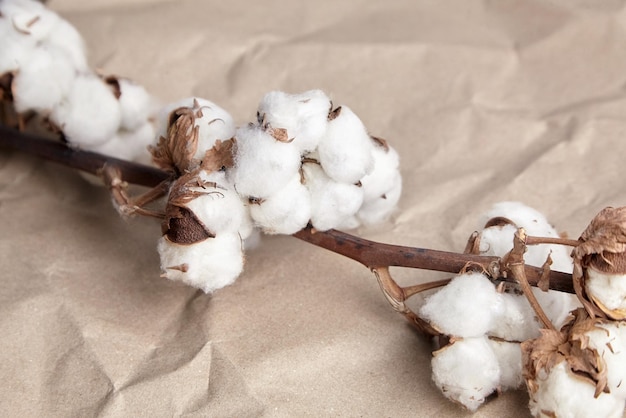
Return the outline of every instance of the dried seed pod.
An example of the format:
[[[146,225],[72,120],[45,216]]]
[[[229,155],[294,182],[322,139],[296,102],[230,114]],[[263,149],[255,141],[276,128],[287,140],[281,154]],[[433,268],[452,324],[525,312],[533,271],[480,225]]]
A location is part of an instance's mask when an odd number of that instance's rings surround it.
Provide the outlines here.
[[[575,267],[573,275],[574,285],[577,295],[590,315],[620,320],[626,319],[626,207],[617,208],[607,207],[599,213],[581,235],[579,239],[580,243],[572,252]]]
[[[607,358],[615,353],[605,345],[609,342],[605,336],[611,336],[600,319],[591,318],[585,310],[581,308],[573,312],[574,316],[560,331],[542,330],[542,337],[522,343],[523,373],[530,396],[530,409],[534,416],[588,416],[621,417],[625,406],[625,398],[617,389],[624,379],[624,363],[622,358],[610,359],[611,368],[608,367]],[[613,340],[616,351],[621,352],[621,342]],[[615,364],[615,360],[620,361],[619,365]],[[604,346],[602,350],[598,350],[599,346]]]

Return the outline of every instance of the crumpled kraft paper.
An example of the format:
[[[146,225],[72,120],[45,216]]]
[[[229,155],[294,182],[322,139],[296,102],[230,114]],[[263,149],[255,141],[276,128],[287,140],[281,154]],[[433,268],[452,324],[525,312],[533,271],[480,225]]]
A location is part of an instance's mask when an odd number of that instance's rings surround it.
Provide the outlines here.
[[[546,214],[558,229],[575,238],[602,207],[626,205],[623,157],[626,153],[626,13],[621,1],[442,1],[412,0],[333,2],[154,0],[51,0],[48,5],[74,24],[87,40],[92,65],[106,73],[126,76],[142,84],[164,102],[192,95],[205,97],[228,109],[239,123],[252,121],[261,95],[275,89],[296,92],[321,87],[339,104],[348,104],[363,120],[372,134],[388,139],[400,153],[404,188],[398,212],[387,225],[353,232],[381,242],[461,252],[480,215],[498,200],[520,200]],[[156,244],[160,226],[150,219],[119,219],[104,188],[95,187],[71,170],[12,151],[0,151],[0,356],[0,410],[4,416],[24,417],[317,416],[385,416],[462,417],[472,415],[444,398],[430,381],[430,342],[411,328],[386,302],[371,272],[355,262],[287,236],[264,237],[258,249],[248,252],[245,271],[235,284],[211,295],[160,278]],[[526,392],[514,390],[488,401],[473,417],[528,417]],[[410,282],[434,278],[436,273],[397,269],[398,277]]]

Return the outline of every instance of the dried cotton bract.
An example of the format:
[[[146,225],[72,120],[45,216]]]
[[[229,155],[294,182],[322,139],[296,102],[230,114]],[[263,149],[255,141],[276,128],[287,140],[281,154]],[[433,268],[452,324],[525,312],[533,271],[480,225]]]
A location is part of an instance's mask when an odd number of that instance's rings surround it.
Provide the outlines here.
[[[576,247],[573,252],[575,267],[573,277],[576,291],[578,296],[590,315],[609,318],[617,320],[626,320],[626,207],[616,208],[608,207],[601,211],[592,221],[580,237],[581,244]]]
[[[623,383],[626,379],[626,367],[624,329],[623,323],[609,323],[589,317],[583,309],[578,309],[571,320],[560,331],[542,330],[542,337],[522,343],[524,362],[524,375],[530,396],[530,409],[534,416],[583,417],[622,417],[626,399]]]

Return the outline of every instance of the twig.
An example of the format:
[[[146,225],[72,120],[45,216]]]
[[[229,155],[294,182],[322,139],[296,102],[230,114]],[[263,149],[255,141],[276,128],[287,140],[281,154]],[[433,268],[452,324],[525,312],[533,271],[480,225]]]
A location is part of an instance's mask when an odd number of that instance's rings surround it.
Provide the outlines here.
[[[380,269],[384,267],[397,266],[447,272],[456,274],[469,263],[479,265],[491,274],[493,278],[501,278],[508,281],[515,281],[511,278],[501,277],[498,257],[464,254],[428,249],[393,245],[375,242],[334,230],[322,232],[307,228],[293,235],[302,240],[355,260],[372,270]],[[0,146],[16,149],[73,168],[97,175],[105,165],[117,168],[126,182],[149,187],[154,187],[169,179],[169,174],[155,168],[69,147],[61,143],[19,132],[0,125]],[[571,274],[550,271],[550,288],[559,291],[574,293]],[[536,286],[541,277],[543,269],[525,265],[524,271],[529,283]]]

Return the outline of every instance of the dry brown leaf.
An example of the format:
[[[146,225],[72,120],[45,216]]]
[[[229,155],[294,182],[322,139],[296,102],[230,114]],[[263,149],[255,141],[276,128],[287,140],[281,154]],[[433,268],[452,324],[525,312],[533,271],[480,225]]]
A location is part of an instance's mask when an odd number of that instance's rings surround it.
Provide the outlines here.
[[[595,386],[595,397],[599,396],[603,392],[608,392],[607,379],[607,368],[604,360],[597,351],[589,346],[589,339],[586,333],[597,329],[603,329],[599,325],[601,320],[590,317],[586,310],[580,308],[573,312],[573,317],[562,327],[561,331],[546,330],[542,328],[540,337],[522,343],[523,369],[523,376],[531,393],[537,392],[537,379],[543,369],[547,373],[558,364],[565,361],[569,370],[577,377],[585,380]]]
[[[579,299],[590,315],[603,318],[610,317],[610,312],[603,306],[592,300],[585,291],[586,270],[590,268],[608,274],[626,274],[626,207],[615,208],[607,207],[597,214],[579,238],[580,244],[571,252],[574,261],[573,282],[575,291]]]
[[[173,172],[179,175],[189,170],[191,166],[198,144],[198,128],[195,124],[195,115],[192,108],[186,107],[180,107],[170,114],[167,137],[160,137],[156,146],[150,148],[155,164],[166,171]]]
[[[214,146],[206,152],[202,160],[201,169],[211,172],[216,171],[223,170],[234,166],[234,156],[236,144],[235,138],[224,141],[217,140]]]

